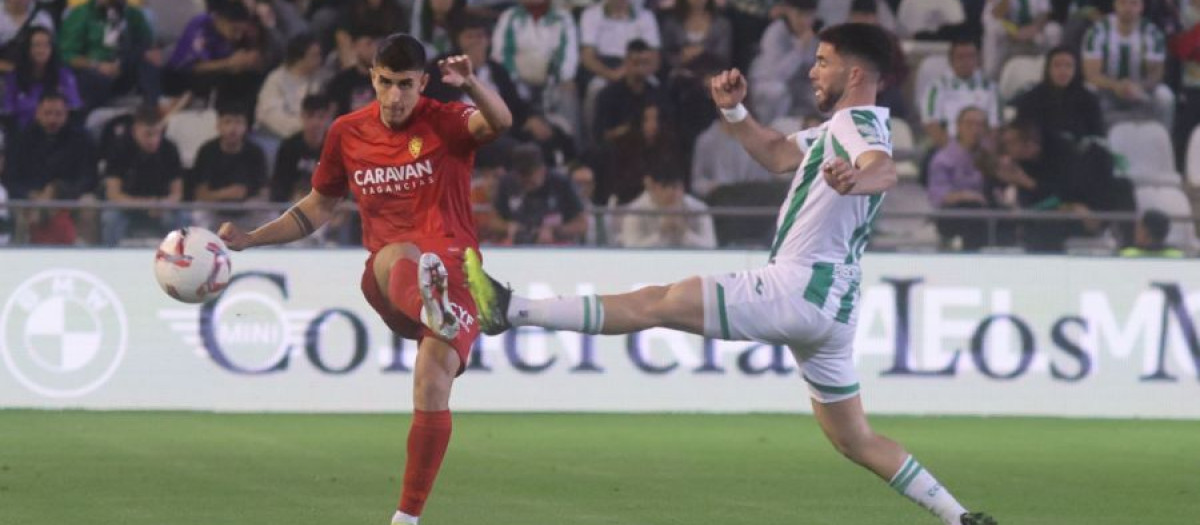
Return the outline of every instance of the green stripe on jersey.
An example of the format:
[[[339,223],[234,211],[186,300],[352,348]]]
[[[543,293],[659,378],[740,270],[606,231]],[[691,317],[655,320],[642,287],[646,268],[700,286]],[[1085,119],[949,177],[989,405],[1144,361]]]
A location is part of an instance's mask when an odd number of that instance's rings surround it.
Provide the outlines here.
[[[812,273],[804,293],[804,299],[820,308],[823,308],[831,289],[834,279],[834,264],[825,262],[817,262],[812,267]]]
[[[783,221],[779,228],[769,256],[769,261],[773,261],[794,223],[807,197],[813,182],[819,173],[825,152],[824,137],[825,132],[816,142],[814,147],[808,153],[808,161],[803,168],[803,173],[800,185],[796,188]]]
[[[850,284],[847,291],[842,297],[839,309],[835,317],[835,321],[843,324],[847,324],[853,311],[854,303],[856,298],[856,294],[859,288],[859,283],[855,281]]]
[[[847,245],[847,254],[844,264],[855,264],[861,258],[871,234],[874,222],[881,204],[884,194],[877,194],[869,196],[868,205],[865,221],[856,228],[852,233],[850,240]]]

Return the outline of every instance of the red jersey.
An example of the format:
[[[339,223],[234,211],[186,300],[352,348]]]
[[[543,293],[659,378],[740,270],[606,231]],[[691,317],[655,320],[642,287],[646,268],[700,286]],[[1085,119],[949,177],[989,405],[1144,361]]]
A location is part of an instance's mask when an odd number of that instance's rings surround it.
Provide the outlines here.
[[[470,188],[475,151],[479,144],[469,132],[467,121],[476,108],[459,102],[443,103],[422,96],[401,129],[391,129],[381,121],[378,101],[337,119],[328,132],[318,165],[312,177],[312,187],[323,195],[342,198],[352,191],[363,221],[363,244],[372,254],[390,243],[424,241],[447,246],[477,247],[478,243],[471,205]]]

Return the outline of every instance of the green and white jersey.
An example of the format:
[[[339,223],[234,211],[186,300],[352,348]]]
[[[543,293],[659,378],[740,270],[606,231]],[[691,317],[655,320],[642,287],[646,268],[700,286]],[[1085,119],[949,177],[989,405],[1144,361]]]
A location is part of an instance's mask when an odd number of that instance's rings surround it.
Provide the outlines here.
[[[1084,38],[1083,59],[1101,59],[1103,74],[1112,78],[1139,81],[1144,78],[1146,65],[1150,63],[1163,63],[1166,55],[1166,44],[1163,32],[1152,23],[1144,19],[1140,20],[1128,35],[1121,34],[1116,16],[1111,14],[1092,26]]]
[[[987,112],[989,125],[996,129],[1001,123],[1000,98],[996,83],[987,78],[981,70],[978,70],[968,78],[960,78],[950,72],[930,84],[922,99],[920,110],[923,125],[939,121],[945,126],[951,138],[956,137],[956,125],[959,113],[969,107],[976,107]]]
[[[811,266],[815,264],[857,266],[869,239],[873,222],[884,195],[840,195],[826,183],[822,174],[822,165],[839,157],[854,165],[861,155],[869,151],[881,151],[891,155],[892,148],[888,109],[876,106],[859,106],[840,110],[822,125],[795,133],[789,137],[805,152],[777,221],[777,231],[770,253],[770,261],[774,263],[791,263]]]

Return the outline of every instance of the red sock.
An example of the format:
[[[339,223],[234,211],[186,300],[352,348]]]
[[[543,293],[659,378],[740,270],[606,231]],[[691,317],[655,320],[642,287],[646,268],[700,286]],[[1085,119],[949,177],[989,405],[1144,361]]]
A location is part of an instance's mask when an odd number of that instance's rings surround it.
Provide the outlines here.
[[[417,263],[407,258],[400,258],[393,265],[389,273],[388,290],[388,299],[396,309],[409,315],[415,314],[419,316],[422,306],[422,300],[418,288],[419,284]]]
[[[407,459],[402,493],[398,510],[412,516],[419,516],[432,489],[446,451],[451,433],[451,414],[450,410],[436,411],[428,411],[414,410],[413,418],[407,445]]]

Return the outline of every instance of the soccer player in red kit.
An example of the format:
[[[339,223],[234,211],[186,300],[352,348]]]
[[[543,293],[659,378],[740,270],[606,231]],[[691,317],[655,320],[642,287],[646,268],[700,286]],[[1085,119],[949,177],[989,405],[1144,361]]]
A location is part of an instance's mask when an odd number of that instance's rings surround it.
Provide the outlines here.
[[[462,89],[477,105],[454,102],[445,104],[420,96],[428,81],[424,48],[414,37],[398,33],[385,39],[375,55],[371,75],[377,101],[336,120],[329,131],[312,182],[312,192],[276,219],[246,234],[228,222],[218,232],[232,250],[285,243],[305,237],[331,219],[340,201],[353,191],[363,222],[363,243],[370,252],[362,279],[362,290],[367,300],[395,333],[419,341],[413,388],[414,413],[407,443],[407,457],[401,498],[391,523],[416,524],[444,457],[451,431],[449,400],[453,380],[464,370],[469,351],[479,333],[475,303],[469,294],[462,267],[467,252],[479,249],[469,194],[475,149],[510,128],[513,116],[497,94],[477,81],[467,56],[453,56],[438,63],[445,83]]]

